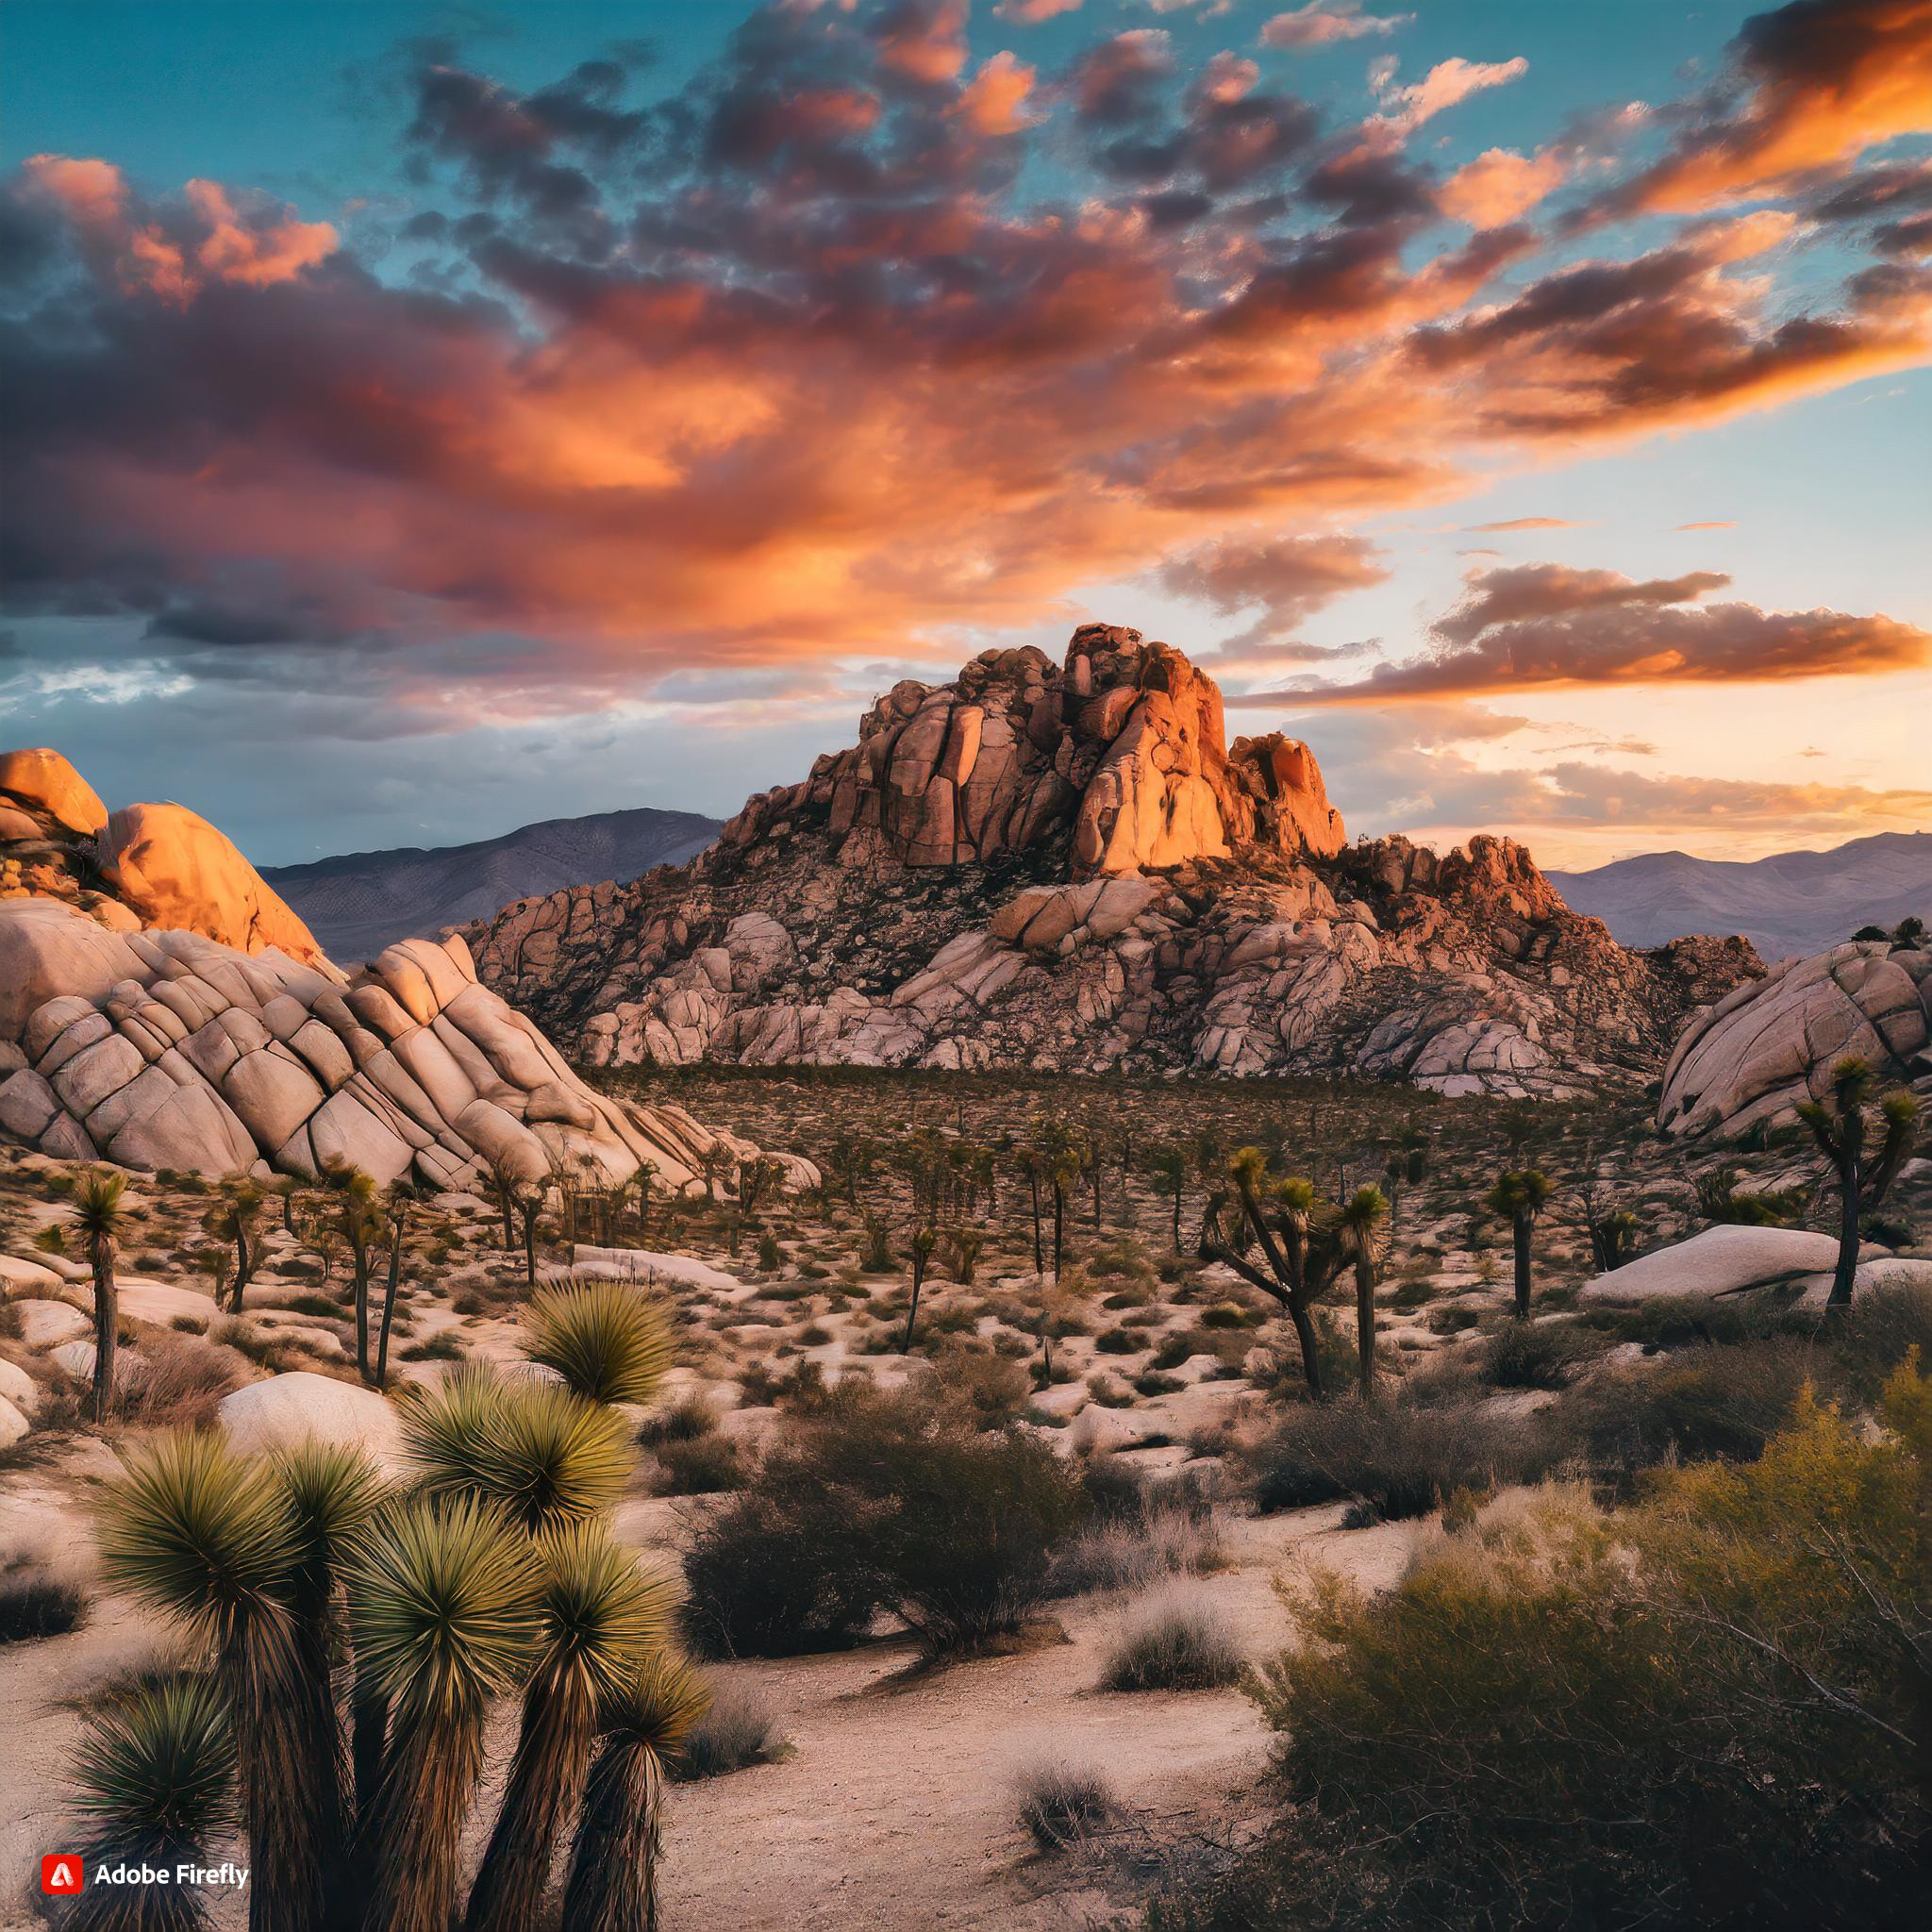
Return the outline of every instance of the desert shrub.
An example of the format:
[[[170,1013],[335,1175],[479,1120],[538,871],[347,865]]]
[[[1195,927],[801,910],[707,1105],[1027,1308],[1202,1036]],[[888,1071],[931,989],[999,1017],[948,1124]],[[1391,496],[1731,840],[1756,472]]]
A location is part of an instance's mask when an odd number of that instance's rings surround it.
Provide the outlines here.
[[[459,1361],[465,1358],[465,1351],[458,1336],[453,1330],[443,1329],[403,1349],[400,1357],[408,1362],[437,1361]]]
[[[691,1782],[724,1776],[757,1764],[773,1761],[785,1748],[775,1714],[766,1695],[753,1685],[713,1679],[710,1685],[711,1701],[706,1713],[687,1738],[670,1769],[677,1781]]]
[[[71,1632],[81,1625],[87,1611],[87,1593],[76,1582],[49,1575],[35,1566],[15,1563],[0,1574],[0,1644],[23,1642]]]
[[[1107,1690],[1194,1690],[1225,1686],[1239,1680],[1244,1662],[1231,1622],[1199,1590],[1172,1584],[1156,1591],[1132,1609],[1108,1649],[1100,1684]]]
[[[1932,1475],[1932,1382],[1907,1371],[1889,1385],[1881,1439],[1805,1398],[1754,1465],[1714,1463],[1670,1473],[1643,1507],[1608,1515],[1574,1486],[1502,1499],[1459,1534],[1437,1536],[1394,1589],[1371,1600],[1331,1577],[1301,1597],[1297,1641],[1261,1673],[1260,1702],[1281,1739],[1276,1764],[1288,1814],[1269,1846],[1230,1880],[1161,1902],[1149,1923],[1166,1932],[1317,1924],[1341,1929],[1551,1926],[1898,1929],[1924,1923],[1923,1863],[1932,1844],[1923,1787],[1923,1658],[1899,1636],[1932,1620],[1932,1534],[1919,1503]]]
[[[1790,1418],[1801,1391],[1824,1365],[1817,1348],[1792,1336],[1767,1341],[1688,1349],[1640,1369],[1605,1377],[1574,1398],[1547,1426],[1571,1433],[1575,1451],[1606,1475],[1628,1474],[1668,1460],[1690,1462],[1720,1457],[1747,1460],[1760,1455],[1768,1440]]]
[[[1493,1388],[1504,1389],[1557,1390],[1564,1387],[1582,1352],[1577,1336],[1568,1324],[1511,1322],[1499,1331],[1491,1341],[1482,1368],[1482,1379]]]
[[[658,1469],[653,1489],[660,1497],[721,1493],[742,1490],[748,1479],[743,1455],[737,1441],[716,1430],[708,1435],[680,1438],[658,1443],[651,1453]]]
[[[1049,1448],[1014,1427],[984,1428],[954,1405],[915,1391],[889,1396],[855,1383],[836,1390],[768,1452],[748,1489],[695,1531],[687,1563],[689,1615],[695,1640],[721,1654],[784,1654],[852,1640],[880,1607],[895,1611],[932,1654],[961,1647],[1018,1627],[1041,1599],[1051,1552],[1080,1522],[1086,1504],[1074,1478]]]
[[[212,1425],[219,1403],[240,1384],[232,1365],[220,1349],[169,1331],[149,1336],[142,1347],[149,1365],[145,1374],[130,1380],[123,1398],[122,1412],[126,1421],[153,1427],[179,1426],[197,1427]]]
[[[865,1631],[876,1611],[878,1595],[863,1537],[824,1496],[812,1493],[781,1457],[769,1458],[758,1480],[717,1511],[691,1524],[684,1564],[688,1592],[683,1614],[694,1648],[709,1656],[786,1656],[847,1646]]]
[[[936,1356],[935,1374],[941,1394],[987,1427],[1003,1426],[1018,1419],[1027,1408],[1032,1391],[1031,1369],[1020,1358],[1007,1357],[978,1345],[950,1339]]]
[[[1862,1400],[1872,1400],[1881,1383],[1911,1348],[1918,1348],[1924,1360],[1932,1361],[1932,1287],[1915,1283],[1897,1283],[1858,1291],[1844,1316],[1824,1330],[1839,1363],[1841,1378]]]
[[[1300,1507],[1347,1497],[1371,1506],[1379,1517],[1391,1520],[1427,1514],[1456,1489],[1482,1490],[1529,1474],[1535,1466],[1535,1448],[1524,1433],[1463,1403],[1424,1407],[1406,1403],[1365,1404],[1352,1399],[1294,1409],[1248,1457],[1256,1507],[1263,1511]]]
[[[1118,1813],[1118,1804],[1106,1778],[1096,1771],[1058,1761],[1030,1767],[1018,1777],[1019,1820],[1043,1852],[1062,1851],[1105,1829]]]
[[[637,1439],[641,1446],[654,1449],[663,1443],[691,1441],[712,1434],[719,1427],[716,1412],[702,1396],[690,1395],[647,1418],[639,1429]]]
[[[1136,1354],[1145,1345],[1142,1339],[1124,1327],[1117,1327],[1097,1334],[1094,1342],[1095,1351],[1108,1354]]]

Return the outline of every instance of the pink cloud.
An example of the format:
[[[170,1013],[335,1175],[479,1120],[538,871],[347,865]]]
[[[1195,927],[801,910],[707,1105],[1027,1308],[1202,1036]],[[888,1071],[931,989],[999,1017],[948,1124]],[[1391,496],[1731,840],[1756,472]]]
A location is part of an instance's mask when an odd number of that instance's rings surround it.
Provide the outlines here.
[[[1504,148],[1491,148],[1459,169],[1438,190],[1437,198],[1444,212],[1477,228],[1491,228],[1518,219],[1564,182],[1569,165],[1561,155],[1547,149],[1531,158]]]

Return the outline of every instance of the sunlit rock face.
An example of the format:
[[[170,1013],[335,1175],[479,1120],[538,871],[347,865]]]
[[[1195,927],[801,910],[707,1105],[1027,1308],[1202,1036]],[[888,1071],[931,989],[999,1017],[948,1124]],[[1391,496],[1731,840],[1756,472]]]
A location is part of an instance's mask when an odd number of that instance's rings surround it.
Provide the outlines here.
[[[629,1178],[647,1161],[664,1187],[692,1186],[709,1148],[750,1158],[758,1150],[705,1129],[678,1108],[641,1108],[591,1091],[530,1020],[477,982],[464,941],[407,941],[388,949],[350,982],[272,947],[252,955],[197,933],[166,929],[117,934],[53,898],[22,898],[0,906],[0,1133],[58,1158],[223,1175],[266,1169],[312,1177],[338,1164],[440,1189],[475,1184],[497,1171],[519,1182],[541,1182],[556,1169],[592,1161],[609,1182]],[[809,1183],[808,1163],[785,1161],[789,1181]]]
[[[1287,854],[1331,856],[1343,845],[1343,831],[1307,747],[1276,735],[1226,747],[1220,690],[1180,653],[1127,628],[1092,625],[1075,631],[1062,669],[1035,648],[987,652],[942,687],[904,682],[879,700],[860,724],[859,744],[815,766],[807,797],[825,803],[841,864],[866,864],[884,858],[918,867],[981,863],[1071,834],[1069,863],[1076,876],[1173,866],[1261,843]],[[755,838],[761,815],[749,807],[724,837]]]
[[[59,899],[117,932],[159,928],[197,933],[252,955],[273,948],[328,974],[336,972],[308,929],[225,834],[189,808],[173,803],[140,803],[110,813],[67,758],[45,747],[0,752],[0,901],[29,897]]]
[[[1869,1063],[1880,1083],[1911,1084],[1932,1100],[1932,949],[1876,941],[1846,943],[1807,958],[1787,959],[1693,1017],[1674,1047],[1665,1072],[1657,1112],[1658,1124],[1674,1135],[1735,1138],[1761,1124],[1771,1128],[1792,1123],[1800,1104],[1824,1096],[1840,1061],[1854,1057]]]
[[[1488,837],[1441,858],[1398,837],[1350,847],[1307,746],[1275,735],[1226,744],[1218,688],[1179,652],[1120,626],[1086,625],[1074,633],[1060,667],[1037,649],[984,653],[946,685],[900,684],[865,714],[856,746],[819,758],[806,780],[753,797],[708,853],[684,866],[521,901],[469,929],[480,977],[591,1063],[807,1062],[1236,1075],[1328,1072],[1408,1081],[1450,1094],[1557,1095],[1655,1075],[1686,1014],[1761,969],[1744,941],[1691,941],[1642,955],[1617,946],[1600,923],[1573,915],[1521,846]]]

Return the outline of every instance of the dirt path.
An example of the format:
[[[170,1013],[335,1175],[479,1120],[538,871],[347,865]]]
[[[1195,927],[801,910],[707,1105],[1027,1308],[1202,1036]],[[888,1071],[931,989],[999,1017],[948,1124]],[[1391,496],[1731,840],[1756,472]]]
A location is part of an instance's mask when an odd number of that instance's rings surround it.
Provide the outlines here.
[[[1040,1856],[1017,1822],[1016,1775],[1043,1757],[1098,1770],[1153,1839],[1169,1841],[1258,1811],[1251,1788],[1266,1764],[1267,1731],[1241,1692],[1107,1694],[1093,1689],[1109,1639],[1131,1600],[1108,1596],[1076,1601],[1058,1611],[1069,1641],[926,1673],[909,1673],[910,1644],[898,1641],[843,1654],[722,1667],[767,1696],[792,1748],[786,1759],[672,1792],[663,1886],[668,1930],[726,1924],[744,1932],[824,1926],[841,1932],[922,1932],[930,1927],[1002,1927],[1004,1932],[1051,1932],[1084,1924],[1100,1899],[1082,1888],[1079,1866]],[[156,1653],[161,1634],[125,1599],[96,1598],[88,1624],[74,1635],[0,1650],[1,1927],[21,1932],[41,1924],[25,1903],[42,1852],[63,1849],[62,1771],[80,1724],[60,1703]],[[1334,1507],[1228,1525],[1232,1567],[1198,1585],[1233,1618],[1250,1655],[1265,1655],[1286,1633],[1273,1576],[1311,1560],[1341,1568],[1372,1587],[1393,1580],[1413,1535],[1412,1524],[1340,1533]],[[58,1499],[15,1489],[0,1516],[48,1520]],[[624,1534],[658,1543],[664,1506],[647,1505],[624,1514]],[[215,1920],[225,1930],[246,1921],[239,1905],[224,1900]]]

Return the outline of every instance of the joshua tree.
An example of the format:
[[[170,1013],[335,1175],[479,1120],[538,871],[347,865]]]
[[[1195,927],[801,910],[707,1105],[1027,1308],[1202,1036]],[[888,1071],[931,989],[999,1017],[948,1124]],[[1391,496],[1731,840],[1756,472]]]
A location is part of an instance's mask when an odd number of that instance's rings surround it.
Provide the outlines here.
[[[283,1233],[295,1238],[297,1231],[294,1217],[294,1206],[300,1184],[296,1176],[280,1174],[267,1185],[267,1192],[275,1196],[280,1204],[280,1213]]]
[[[382,1534],[360,1542],[348,1578],[352,1641],[389,1707],[389,1731],[376,1799],[367,1924],[391,1932],[447,1932],[457,1902],[461,1828],[483,1765],[483,1728],[491,1702],[512,1688],[532,1662],[541,1636],[541,1570],[531,1544],[495,1507],[475,1496],[414,1497],[386,1512]]]
[[[1041,1226],[1041,1208],[1040,1188],[1043,1166],[1042,1158],[1037,1149],[1029,1144],[1018,1149],[1018,1156],[1028,1188],[1030,1209],[1034,1271],[1037,1275],[1044,1275]]]
[[[303,1652],[291,1603],[291,1585],[302,1553],[292,1511],[271,1466],[236,1457],[220,1433],[167,1436],[138,1457],[101,1505],[99,1541],[105,1572],[116,1585],[185,1624],[209,1656],[234,1726],[250,1845],[252,1932],[321,1932],[327,1885],[327,1771],[312,1753],[313,1739],[305,1718],[314,1706],[299,1683]]]
[[[1902,1089],[1884,1095],[1877,1109],[1885,1132],[1875,1158],[1867,1166],[1868,1106],[1875,1077],[1868,1061],[1855,1057],[1840,1060],[1833,1070],[1830,1104],[1807,1102],[1797,1109],[1837,1174],[1840,1193],[1840,1248],[1826,1308],[1836,1310],[1849,1307],[1853,1295],[1862,1215],[1872,1213],[1883,1200],[1916,1143],[1920,1108],[1916,1097]]]
[[[1170,1196],[1172,1208],[1172,1237],[1174,1249],[1178,1253],[1181,1243],[1181,1225],[1183,1204],[1191,1168],[1187,1151],[1176,1143],[1163,1143],[1150,1151],[1149,1169],[1158,1190]]]
[[[1583,1216],[1591,1247],[1592,1262],[1600,1273],[1610,1273],[1633,1259],[1639,1226],[1638,1216],[1630,1209],[1618,1207],[1608,1189],[1592,1182],[1583,1192]]]
[[[177,1862],[201,1863],[234,1822],[235,1747],[226,1704],[213,1679],[186,1674],[147,1686],[109,1702],[92,1721],[77,1754],[75,1774],[76,1807],[89,1822],[81,1860],[89,1867],[107,1855],[170,1873]],[[84,1893],[83,1921],[91,1932],[205,1932],[210,1922],[203,1889],[166,1885],[96,1888]]]
[[[507,1254],[516,1245],[513,1223],[516,1208],[517,1180],[501,1161],[493,1161],[491,1167],[491,1179],[501,1219],[501,1246]]]
[[[882,1273],[889,1271],[892,1265],[889,1224],[883,1217],[866,1209],[864,1216],[865,1240],[860,1257],[861,1268],[864,1272]]]
[[[426,1932],[532,1926],[566,1821],[579,1814],[568,1924],[632,1932],[647,1924],[658,1840],[658,1762],[636,1752],[673,1749],[703,1707],[702,1686],[661,1650],[675,1601],[669,1584],[610,1541],[607,1513],[631,1478],[627,1424],[616,1411],[563,1386],[514,1384],[468,1367],[401,1406],[408,1476],[386,1488],[355,1452],[308,1446],[276,1458],[237,1457],[219,1434],[175,1434],[138,1454],[100,1505],[100,1545],[109,1577],[181,1622],[210,1662],[211,1681],[117,1700],[97,1719],[79,1760],[80,1800],[118,1853],[201,1850],[234,1791],[250,1844],[253,1932]],[[458,1892],[464,1822],[479,1781],[490,1707],[520,1690],[522,1719],[503,1798],[468,1907]],[[188,1888],[129,1889],[125,1919],[105,1888],[88,1921],[139,1932],[190,1932],[201,1924]],[[638,1325],[617,1323],[599,1346],[564,1352],[600,1387],[634,1394],[651,1380],[637,1372]],[[331,1674],[345,1666],[354,1743],[346,1752]],[[599,1325],[550,1308],[548,1327],[579,1337]],[[670,1711],[649,1700],[673,1682],[680,1688]],[[233,1729],[232,1777],[221,1722]]]
[[[1053,1263],[1056,1279],[1063,1269],[1066,1207],[1069,1191],[1076,1184],[1084,1169],[1087,1154],[1084,1137],[1062,1121],[1053,1120],[1041,1124],[1033,1137],[1032,1147],[1040,1177],[1045,1180],[1051,1191],[1053,1213]]]
[[[526,1286],[534,1292],[536,1286],[536,1249],[538,1229],[544,1198],[542,1187],[525,1183],[518,1186],[512,1198],[520,1220],[526,1272]]]
[[[358,1169],[339,1164],[329,1168],[328,1178],[334,1192],[336,1224],[349,1255],[353,1278],[358,1369],[365,1381],[372,1380],[370,1355],[369,1292],[373,1252],[383,1232],[384,1223],[375,1178]]]
[[[733,1157],[721,1141],[713,1141],[699,1154],[699,1168],[705,1182],[708,1202],[715,1204],[717,1199],[717,1184],[733,1167]]]
[[[1285,1307],[1295,1331],[1309,1391],[1319,1399],[1324,1394],[1317,1336],[1309,1309],[1332,1283],[1340,1263],[1340,1251],[1318,1257],[1311,1252],[1316,1197],[1311,1182],[1298,1177],[1270,1182],[1265,1158],[1257,1147],[1243,1147],[1229,1163],[1245,1226],[1260,1248],[1268,1273],[1252,1264],[1235,1244],[1221,1238],[1218,1207],[1211,1204],[1200,1248],[1203,1258],[1219,1260]]]
[[[928,1226],[915,1230],[908,1249],[911,1279],[907,1323],[901,1353],[909,1353],[913,1341],[921,1293],[928,1266],[938,1241],[937,1231]]]
[[[95,1348],[92,1399],[93,1420],[105,1422],[113,1397],[118,1333],[118,1294],[115,1274],[117,1241],[125,1224],[125,1174],[98,1167],[81,1174],[73,1194],[73,1224],[93,1277]]]
[[[954,1279],[962,1285],[969,1285],[974,1281],[977,1260],[985,1243],[984,1232],[976,1228],[959,1226],[948,1230],[949,1262]]]
[[[1372,1186],[1358,1189],[1341,1208],[1338,1218],[1338,1242],[1353,1265],[1356,1288],[1359,1391],[1364,1401],[1372,1399],[1374,1391],[1375,1335],[1375,1266],[1379,1250],[1378,1228],[1388,1213],[1388,1203],[1379,1190]]]
[[[389,1269],[379,1321],[374,1384],[379,1390],[386,1389],[390,1338],[400,1282],[408,1213],[415,1193],[407,1181],[398,1179],[388,1191],[388,1223],[390,1241]]]
[[[575,1932],[658,1932],[656,1873],[661,1847],[661,1796],[667,1766],[708,1709],[710,1698],[701,1677],[681,1658],[662,1651],[654,1653],[618,1694],[607,1700],[599,1715],[600,1737],[575,1832],[562,1922]]]
[[[524,1688],[519,1733],[499,1813],[470,1897],[465,1932],[522,1932],[538,1924],[551,1863],[564,1826],[583,1794],[599,1709],[633,1681],[649,1650],[665,1642],[675,1613],[675,1592],[669,1577],[641,1571],[635,1557],[613,1542],[606,1525],[587,1522],[541,1539],[540,1630],[537,1662]]]
[[[644,1405],[652,1401],[675,1356],[675,1342],[663,1303],[623,1282],[599,1281],[565,1283],[541,1291],[524,1309],[525,1350],[529,1358],[556,1371],[567,1387],[592,1403]]]
[[[232,1281],[231,1312],[241,1312],[245,1291],[259,1260],[258,1228],[266,1198],[262,1188],[252,1180],[236,1183],[213,1209],[207,1224],[208,1231],[235,1244],[236,1264]]]
[[[1491,1212],[1511,1223],[1514,1266],[1514,1318],[1520,1321],[1528,1319],[1531,1307],[1532,1274],[1531,1236],[1535,1224],[1549,1198],[1550,1181],[1540,1170],[1507,1171],[1501,1174],[1487,1195],[1486,1205]]]

